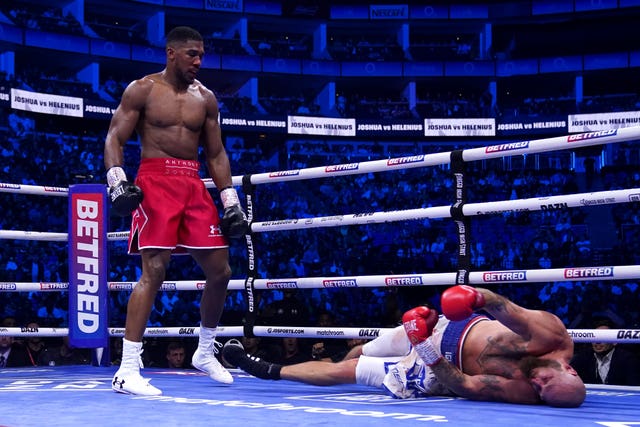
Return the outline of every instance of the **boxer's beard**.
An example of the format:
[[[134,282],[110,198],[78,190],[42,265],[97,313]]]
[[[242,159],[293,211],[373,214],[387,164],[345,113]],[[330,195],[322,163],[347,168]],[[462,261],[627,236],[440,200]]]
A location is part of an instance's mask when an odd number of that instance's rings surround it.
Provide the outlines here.
[[[531,378],[531,372],[537,368],[546,367],[550,367],[555,369],[559,369],[560,365],[557,361],[545,359],[541,359],[537,357],[531,356],[527,356],[520,361],[519,366],[521,370],[527,378]]]

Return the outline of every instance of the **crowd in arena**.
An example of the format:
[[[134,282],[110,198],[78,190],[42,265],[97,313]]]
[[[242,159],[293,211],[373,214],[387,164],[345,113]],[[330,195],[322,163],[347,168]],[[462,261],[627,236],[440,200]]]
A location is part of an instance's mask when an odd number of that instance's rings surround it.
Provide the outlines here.
[[[270,278],[418,273],[452,271],[457,268],[455,231],[450,220],[440,219],[408,221],[403,227],[390,223],[324,229],[321,237],[315,229],[255,235],[259,277]],[[636,264],[637,230],[640,226],[638,207],[635,203],[610,208],[616,234],[611,250],[599,253],[590,241],[598,231],[587,220],[586,208],[540,212],[507,213],[473,220],[472,263],[477,270],[528,269],[592,265],[596,251],[600,261],[613,264]],[[261,221],[451,205],[453,186],[451,170],[435,167],[333,178],[316,182],[302,181],[268,185],[258,188],[256,213]],[[39,117],[12,110],[2,130],[0,155],[5,159],[0,175],[1,182],[66,187],[77,182],[103,182],[101,132],[93,122],[94,132],[64,129],[63,121]],[[620,145],[619,163],[595,172],[591,179],[564,168],[498,170],[498,163],[477,164],[471,175],[469,202],[518,199],[548,195],[637,187],[640,177],[624,151],[632,149],[630,143]],[[621,313],[628,325],[638,324],[638,311],[626,307],[637,284],[581,283],[564,284],[553,283],[511,288],[512,298],[557,312],[568,325],[584,310],[581,301],[609,301],[615,311]],[[352,324],[386,318],[381,311],[390,295],[398,299],[397,307],[406,308],[419,299],[435,298],[435,291],[360,289],[356,292],[340,289],[329,292],[298,291],[306,306],[333,311],[340,322]],[[6,274],[3,280],[20,282],[63,281],[67,280],[65,244],[18,241],[0,248],[0,261]],[[3,229],[64,232],[66,228],[66,198],[4,194],[6,208],[0,221]],[[286,163],[274,165],[279,169],[321,166],[332,159],[337,163],[371,160],[373,151],[366,149],[332,153],[332,144],[319,144],[323,149],[309,151],[312,141],[292,146]],[[65,310],[65,297],[53,298],[48,294],[0,294],[4,315],[14,315],[23,322],[36,317],[45,305],[54,305],[56,310]],[[163,299],[176,299],[163,295],[151,317],[152,324],[190,325],[197,316],[197,295],[188,293],[177,302],[164,306]],[[137,257],[127,255],[125,242],[114,242],[110,257],[110,281],[135,281],[140,273]],[[234,174],[267,172],[270,166],[256,161],[257,154],[249,149],[235,155],[234,147],[228,147]],[[201,275],[194,263],[179,257],[172,263],[167,280],[187,280]],[[234,278],[246,277],[246,255],[243,245],[233,243],[231,256]],[[241,321],[244,305],[242,293],[230,292],[225,318]],[[119,325],[124,319],[123,297],[113,294],[112,325]],[[272,291],[263,294],[260,305],[262,311],[282,298],[282,292]],[[127,219],[111,217],[111,230],[128,230]],[[449,150],[453,147],[416,144],[423,153]],[[130,168],[134,166],[139,147],[127,144]],[[54,321],[47,316],[47,325],[64,326],[64,315]],[[315,198],[305,197],[313,185]],[[379,323],[388,327],[396,319]],[[585,296],[603,293],[607,298]],[[307,322],[316,318],[312,309]],[[135,177],[135,168],[127,172]],[[566,299],[556,296],[566,292]],[[395,154],[411,155],[416,151]]]
[[[447,219],[422,219],[414,221],[255,234],[258,278],[290,278],[314,276],[350,276],[450,272],[457,270],[457,235],[453,222]],[[471,263],[476,270],[544,269],[576,266],[640,264],[640,203],[634,202],[602,208],[598,218],[610,218],[609,226],[598,225],[587,207],[536,212],[509,212],[472,219]],[[262,221],[446,206],[454,201],[454,181],[450,168],[435,167],[260,186],[255,199],[256,219]],[[0,182],[63,187],[79,183],[104,183],[103,141],[108,124],[105,120],[72,119],[28,113],[7,108],[0,110]],[[640,94],[586,97],[580,104],[574,98],[528,97],[495,105],[486,90],[457,93],[446,90],[420,90],[415,110],[401,94],[390,97],[364,91],[341,91],[336,101],[337,116],[396,120],[423,117],[496,117],[503,114],[535,115],[631,110],[640,108]],[[640,187],[639,158],[633,141],[616,145],[612,162],[597,168],[592,165],[597,154],[579,158],[592,166],[576,172],[565,159],[541,155],[541,166],[525,162],[508,168],[498,160],[469,165],[469,202],[504,200]],[[423,302],[437,305],[442,287],[379,288],[264,291],[258,297],[258,322],[268,325],[318,325],[325,313],[331,313],[331,324],[345,326],[391,327],[397,325],[403,311]],[[598,317],[611,318],[618,327],[640,328],[640,312],[637,305],[638,281],[582,281],[498,286],[500,293],[527,307],[549,310],[559,316],[568,328],[591,328]],[[227,144],[233,176],[446,151],[467,147],[462,143],[440,144],[424,141],[393,145],[369,141],[343,142],[311,139],[285,142],[271,148]],[[68,280],[66,243],[15,240],[0,245],[0,268],[3,282],[64,282]],[[0,86],[117,102],[128,82],[118,76],[104,75],[98,93],[74,76],[24,68],[11,75],[0,72]],[[0,230],[67,231],[67,198],[4,194]],[[20,326],[33,322],[46,327],[67,327],[68,304],[66,292],[0,292],[0,317],[13,319]],[[318,104],[308,93],[268,93],[263,88],[258,107],[247,98],[230,92],[219,94],[221,112],[242,115],[266,114],[271,115],[301,114],[320,115]],[[337,36],[330,39],[329,52],[335,60],[404,60],[404,53],[390,37],[354,39]],[[161,292],[152,311],[148,326],[195,326],[199,318],[199,292]],[[25,28],[78,34],[81,30],[73,17],[55,8],[36,10],[4,7],[6,15]],[[418,40],[411,52],[415,60],[436,55],[451,59],[473,59],[475,40],[464,39]],[[311,48],[307,37],[278,38],[266,32],[249,41],[260,54],[289,58],[309,57]],[[125,242],[111,242],[108,281],[135,282],[141,274],[138,257],[128,255]],[[148,43],[141,28],[131,25],[126,29],[90,16],[89,27],[106,39]],[[246,304],[243,292],[229,291],[222,325],[240,325],[245,320]],[[203,275],[189,257],[175,257],[168,271],[167,280],[193,280]],[[236,240],[230,245],[233,279],[246,278],[247,249]],[[121,327],[125,319],[127,292],[111,292],[110,326]],[[215,53],[237,54],[242,48],[237,40],[207,35],[206,44]],[[126,146],[127,176],[135,176],[139,146],[132,142]],[[109,217],[110,231],[128,230],[128,218]],[[299,342],[307,358],[313,357],[310,342]],[[610,245],[604,248],[594,243],[604,233]]]

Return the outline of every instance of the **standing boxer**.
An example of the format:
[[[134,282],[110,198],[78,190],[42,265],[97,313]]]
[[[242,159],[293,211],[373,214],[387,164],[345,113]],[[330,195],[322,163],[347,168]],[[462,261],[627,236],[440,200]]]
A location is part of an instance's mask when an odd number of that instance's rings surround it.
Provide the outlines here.
[[[233,187],[229,160],[221,139],[217,100],[213,92],[196,79],[204,53],[203,38],[197,31],[188,27],[177,27],[168,33],[166,39],[166,68],[160,72],[145,76],[129,84],[112,119],[105,142],[104,158],[112,207],[117,214],[124,216],[132,214],[129,252],[141,254],[142,274],[128,301],[122,362],[112,381],[113,391],[138,395],[160,395],[161,391],[140,375],[143,334],[158,290],[163,282],[172,252],[189,252],[206,275],[206,286],[202,293],[200,309],[201,323],[198,347],[192,358],[192,366],[206,373],[214,380],[224,383],[232,383],[232,377],[219,363],[214,355],[214,341],[217,326],[223,310],[227,287],[231,274],[228,257],[228,237],[242,237],[247,229],[246,217]],[[139,138],[142,158],[134,184],[129,182],[122,167],[124,163],[123,147],[135,130]],[[221,221],[210,195],[199,176],[198,154],[201,145],[208,171],[220,193],[225,213]]]
[[[573,352],[573,342],[561,321],[552,313],[526,309],[486,289],[477,289],[467,286],[454,286],[443,293],[441,303],[445,316],[438,317],[436,310],[421,306],[408,311],[403,316],[402,325],[349,353],[353,358],[336,363],[316,361],[286,366],[250,359],[239,345],[231,340],[223,348],[223,359],[255,376],[266,379],[283,379],[318,385],[332,385],[350,383],[369,385],[381,388],[398,398],[412,398],[439,395],[452,395],[476,400],[528,404],[547,404],[551,406],[576,407],[581,405],[586,395],[585,385],[569,364]],[[493,316],[495,321],[473,312],[482,308]]]

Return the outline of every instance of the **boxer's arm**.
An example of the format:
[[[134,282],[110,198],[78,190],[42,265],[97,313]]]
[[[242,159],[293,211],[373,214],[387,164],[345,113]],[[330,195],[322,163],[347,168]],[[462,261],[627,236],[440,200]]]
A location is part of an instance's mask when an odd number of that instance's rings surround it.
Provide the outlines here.
[[[237,192],[233,187],[230,162],[222,141],[219,120],[219,109],[217,100],[213,92],[203,87],[203,93],[205,97],[206,112],[207,112],[201,136],[206,158],[208,171],[219,191],[224,210],[220,225],[221,230],[224,235],[231,238],[240,238],[245,236],[249,230],[246,215],[242,209]]]
[[[215,184],[217,189],[221,190],[232,186],[232,180],[231,169],[229,159],[221,139],[221,130],[218,118],[219,114],[219,109],[217,100],[213,92],[203,87],[202,90],[205,97],[206,113],[205,123],[202,130],[201,139],[202,144],[206,158],[207,168],[209,173]]]
[[[144,107],[145,101],[153,83],[149,80],[145,79],[140,79],[130,83],[123,93],[121,101],[114,113],[112,117],[105,141],[104,154],[105,169],[108,170],[114,166],[122,166],[124,162],[123,153],[123,148],[130,137],[132,136]]]
[[[487,289],[481,288],[474,288],[484,297],[485,305],[482,307],[497,320],[527,341],[533,341],[554,343],[560,340],[570,339],[565,326],[557,316],[545,311],[527,309],[516,304],[504,297]]]
[[[441,359],[435,364],[430,366],[439,382],[445,386],[458,396],[472,400],[485,401],[492,401],[525,404],[536,404],[541,402],[532,387],[522,380],[513,380],[494,375],[469,375],[465,374],[445,359]]]

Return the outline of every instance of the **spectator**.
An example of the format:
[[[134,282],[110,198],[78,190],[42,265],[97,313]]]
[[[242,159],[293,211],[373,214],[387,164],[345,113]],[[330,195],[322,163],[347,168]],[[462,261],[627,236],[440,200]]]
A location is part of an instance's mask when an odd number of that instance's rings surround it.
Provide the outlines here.
[[[285,325],[306,326],[308,323],[308,310],[306,304],[298,297],[293,289],[285,289],[283,299],[275,301],[266,307],[263,314],[265,323],[272,325]]]
[[[186,354],[184,345],[180,342],[172,341],[167,345],[166,352],[166,367],[176,369],[185,369],[185,360]]]
[[[0,337],[0,369],[7,367],[15,367],[28,366],[30,365],[27,353],[26,352],[22,343],[14,339],[14,337],[5,335]],[[5,327],[16,327],[17,323],[15,318],[11,316],[8,316],[3,319],[2,326]]]
[[[44,364],[46,365],[45,361],[44,356],[47,351],[47,346],[45,342],[41,337],[37,336],[32,336],[25,340],[25,348],[28,358],[30,366],[40,366]],[[26,329],[31,332],[38,332],[39,324],[35,322],[30,322],[26,325]]]
[[[249,337],[243,336],[240,340],[247,354],[254,357],[265,359],[269,359],[269,353],[261,344],[263,340],[259,337]]]
[[[52,327],[58,327],[67,321],[68,315],[67,311],[59,306],[60,299],[58,294],[51,293],[46,296],[43,306],[38,310],[37,315],[38,319],[42,320],[46,324]]]
[[[64,336],[60,345],[45,349],[39,357],[39,364],[45,366],[76,365],[85,365],[90,363],[91,357],[88,349],[83,349],[77,348],[71,345],[69,340],[69,336]]]
[[[640,385],[640,360],[631,352],[615,344],[610,343],[594,342],[591,346],[577,353],[572,361],[572,365],[576,370],[585,383],[594,384],[635,385]],[[610,319],[602,319],[595,322],[595,329],[603,330],[612,329],[613,323]]]
[[[31,364],[28,356],[23,346],[20,345],[14,341],[14,337],[3,335],[0,338],[0,369],[7,367],[17,367],[30,366]]]
[[[314,341],[311,348],[311,355],[314,360],[332,361],[335,362],[342,360],[346,354],[348,350],[345,340],[332,338],[328,338],[326,339],[319,339]],[[317,316],[316,326],[320,328],[325,328],[335,326],[334,316],[329,311],[320,311]]]
[[[286,337],[282,338],[281,347],[281,356],[279,360],[279,364],[284,365],[291,365],[311,360],[311,355],[302,348],[300,340],[296,337]]]

